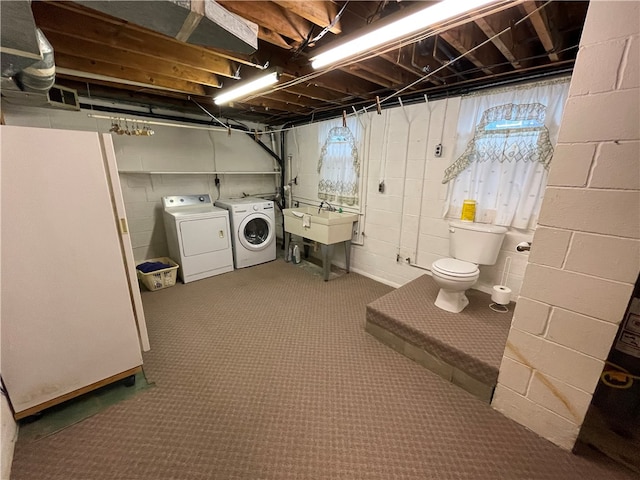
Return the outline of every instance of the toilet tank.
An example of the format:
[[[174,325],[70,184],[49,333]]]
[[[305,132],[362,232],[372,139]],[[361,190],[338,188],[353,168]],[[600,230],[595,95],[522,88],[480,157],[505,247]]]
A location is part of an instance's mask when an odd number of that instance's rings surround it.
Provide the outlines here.
[[[507,231],[506,227],[470,222],[461,222],[453,221],[449,223],[450,255],[454,258],[481,265],[493,265],[495,264],[505,235]]]

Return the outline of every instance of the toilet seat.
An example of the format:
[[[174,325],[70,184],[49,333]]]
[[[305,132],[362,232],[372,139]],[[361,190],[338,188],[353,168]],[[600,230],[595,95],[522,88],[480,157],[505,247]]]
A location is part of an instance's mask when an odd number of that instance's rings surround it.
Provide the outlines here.
[[[452,258],[443,258],[445,259],[440,259],[434,262],[431,269],[437,273],[451,277],[463,279],[476,276],[479,272],[478,266],[472,263]]]

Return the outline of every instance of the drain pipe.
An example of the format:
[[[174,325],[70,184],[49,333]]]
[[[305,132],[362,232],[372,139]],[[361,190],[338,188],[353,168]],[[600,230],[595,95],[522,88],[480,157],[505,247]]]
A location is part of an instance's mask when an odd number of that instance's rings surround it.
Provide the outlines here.
[[[272,157],[276,160],[282,172],[284,168],[283,163],[284,163],[281,157],[277,155],[277,153],[259,139],[256,134],[256,131],[252,131],[244,125],[233,125],[234,129],[238,129],[242,130],[245,134],[251,137],[254,141],[259,146]],[[189,99],[214,121],[218,124],[227,129],[231,128],[231,124],[227,125],[212,114],[208,110],[195,100],[189,96]]]
[[[425,161],[422,178],[422,183],[418,216],[418,226],[416,240],[414,260],[410,265],[422,268],[417,264],[419,252],[419,246],[422,214],[427,167],[427,162],[429,143],[430,128],[433,112],[427,96],[425,93],[425,103],[429,111],[429,118],[427,126],[427,140],[425,143]],[[443,125],[446,118],[446,109],[445,111],[445,119],[443,119]]]
[[[295,183],[291,177],[292,175],[292,154],[287,154],[287,159],[286,166],[289,178],[284,188],[287,190],[288,198],[288,205],[290,209],[293,203],[292,200],[293,193],[292,190],[292,183]]]
[[[285,248],[284,241],[286,234],[284,226],[284,208],[291,207],[291,200],[287,206],[285,195],[285,186],[286,182],[285,180],[286,176],[291,174],[289,170],[290,165],[286,165],[287,162],[284,161],[286,149],[286,136],[287,130],[294,124],[290,122],[283,125],[280,131],[280,154],[283,160],[281,166],[281,181],[280,190],[282,193],[282,205],[279,207],[283,216],[282,227],[283,242],[282,243],[282,251]],[[291,154],[286,156],[288,157],[290,163]]]
[[[407,169],[408,155],[411,132],[411,127],[413,119],[409,119],[401,99],[402,98],[398,97],[399,102],[407,122],[407,135],[405,144],[405,148],[403,172],[402,197],[401,206],[400,225],[399,227],[398,240],[396,262],[401,261],[402,239],[405,211],[405,197],[406,189]],[[405,259],[407,263],[411,264],[411,257]]]

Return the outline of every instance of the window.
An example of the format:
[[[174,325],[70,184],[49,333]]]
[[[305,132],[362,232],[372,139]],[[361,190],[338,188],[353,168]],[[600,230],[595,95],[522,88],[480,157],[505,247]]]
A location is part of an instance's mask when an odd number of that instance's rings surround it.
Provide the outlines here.
[[[568,90],[568,81],[497,94],[471,99],[471,105],[465,105],[462,100],[459,122],[461,133],[469,129],[469,119],[479,118],[472,127],[469,136],[459,135],[455,162],[445,170],[443,183],[449,183],[446,216],[459,219],[464,199],[477,200],[476,221],[524,229],[535,228],[543,196],[562,110]],[[495,105],[501,99],[511,101]]]
[[[337,204],[353,206],[358,204],[359,179],[359,162],[357,142],[349,126],[331,127],[328,132],[321,128],[321,137],[323,141],[317,170],[319,174],[318,191],[318,198]]]

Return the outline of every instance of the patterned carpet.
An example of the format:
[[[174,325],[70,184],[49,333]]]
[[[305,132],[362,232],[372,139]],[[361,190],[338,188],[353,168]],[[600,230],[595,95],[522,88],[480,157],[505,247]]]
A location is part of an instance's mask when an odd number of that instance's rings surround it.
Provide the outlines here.
[[[634,479],[629,472],[587,450],[587,457],[571,455],[502,416],[481,401],[392,350],[364,332],[365,306],[392,289],[356,274],[344,274],[327,282],[295,265],[278,261],[143,295],[153,350],[145,355],[145,375],[157,385],[59,433],[31,443],[17,443],[11,479],[91,480],[110,479],[421,479]]]

